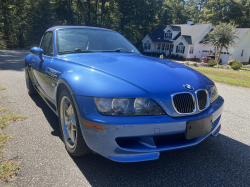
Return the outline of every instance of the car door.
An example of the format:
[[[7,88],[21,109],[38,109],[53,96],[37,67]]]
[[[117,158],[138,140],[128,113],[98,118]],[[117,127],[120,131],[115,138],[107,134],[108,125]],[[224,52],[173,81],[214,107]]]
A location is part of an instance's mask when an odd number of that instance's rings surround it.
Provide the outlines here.
[[[42,61],[38,56],[33,56],[32,59],[32,67],[34,78],[35,84],[39,90],[40,91],[47,95],[48,94],[44,91],[46,90],[45,75],[47,64],[52,60],[53,56],[53,33],[51,32],[47,32],[44,36],[42,42],[40,46],[41,49],[43,49],[44,53],[42,57]]]

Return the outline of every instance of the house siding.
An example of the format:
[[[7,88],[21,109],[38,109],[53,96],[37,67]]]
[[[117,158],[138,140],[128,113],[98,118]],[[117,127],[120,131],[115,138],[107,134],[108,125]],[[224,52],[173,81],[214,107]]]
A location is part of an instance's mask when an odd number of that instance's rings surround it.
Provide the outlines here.
[[[248,31],[248,32],[241,40],[235,48],[232,58],[236,60],[238,60],[244,63],[245,64],[247,64],[249,62],[250,54],[250,31]],[[241,56],[242,50],[244,50],[243,56]]]
[[[199,43],[206,35],[212,28],[212,24],[211,24],[208,26],[207,27],[204,33],[200,36],[199,37],[196,41],[195,40],[193,47],[194,45],[194,50],[193,54],[189,54],[189,52],[187,58],[193,59],[191,58],[198,59],[196,58],[200,59],[202,58],[201,55],[202,51],[200,43]]]
[[[180,32],[174,31],[172,31],[172,39],[174,39],[179,33]]]
[[[185,39],[183,38],[179,39],[174,43],[173,53],[175,54],[182,55],[185,59],[187,57],[188,51],[189,50],[189,46]],[[176,49],[179,44],[180,43],[182,42],[185,47],[184,55],[183,53],[176,53]]]

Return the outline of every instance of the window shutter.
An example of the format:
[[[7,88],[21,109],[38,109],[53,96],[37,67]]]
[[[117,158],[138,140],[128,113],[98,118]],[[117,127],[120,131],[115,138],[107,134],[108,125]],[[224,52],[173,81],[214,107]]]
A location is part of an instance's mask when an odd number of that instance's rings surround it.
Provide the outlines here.
[[[184,55],[185,47],[185,46],[183,46],[183,53]]]
[[[176,46],[176,53],[178,53],[178,46]]]

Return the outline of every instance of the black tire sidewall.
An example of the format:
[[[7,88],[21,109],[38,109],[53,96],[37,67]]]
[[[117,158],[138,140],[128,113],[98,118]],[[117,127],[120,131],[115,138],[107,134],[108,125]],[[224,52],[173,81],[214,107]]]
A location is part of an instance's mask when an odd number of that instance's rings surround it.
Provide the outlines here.
[[[61,134],[63,141],[65,145],[66,150],[72,155],[74,155],[76,151],[78,145],[79,137],[83,135],[79,134],[81,133],[81,131],[78,120],[78,116],[75,108],[75,104],[74,103],[71,95],[68,91],[64,90],[62,90],[59,96],[58,104],[59,122]],[[70,101],[72,105],[74,111],[76,122],[76,138],[75,145],[73,147],[69,147],[68,144],[67,139],[66,141],[65,136],[63,130],[61,119],[61,100],[63,96],[66,96]]]

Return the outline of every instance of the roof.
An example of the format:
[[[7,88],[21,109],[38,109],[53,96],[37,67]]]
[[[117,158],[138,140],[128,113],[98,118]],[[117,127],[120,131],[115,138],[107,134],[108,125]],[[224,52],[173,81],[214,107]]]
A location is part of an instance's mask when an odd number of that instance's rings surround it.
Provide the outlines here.
[[[179,31],[180,32],[181,31],[181,27],[172,25],[169,26],[171,27],[173,31]]]
[[[200,36],[206,32],[207,28],[208,27],[212,25],[209,23],[207,24],[195,24],[191,25],[183,24],[173,25],[175,26],[179,26],[181,29],[181,35],[184,36],[185,40],[187,39],[189,44],[194,44]],[[189,38],[186,37],[189,36]]]
[[[247,33],[250,29],[250,28],[236,28],[232,31],[236,31],[237,33],[238,38],[236,38],[234,42],[235,42],[235,46],[236,44],[237,46],[240,41]]]
[[[210,22],[209,24],[192,24],[194,25],[181,24],[169,25],[173,30],[174,31],[179,31],[179,32],[175,38],[171,40],[165,40],[164,37],[164,29],[168,26],[166,25],[161,25],[151,34],[149,34],[149,36],[153,42],[157,42],[172,43],[176,40],[181,36],[183,36],[185,40],[186,40],[188,44],[194,44],[201,35],[204,34],[207,29],[207,27],[211,26]]]
[[[192,44],[192,40],[191,36],[183,35],[182,36],[186,41],[188,44]]]
[[[165,40],[164,37],[164,30],[166,27],[166,25],[160,25],[152,34],[148,34],[152,41],[155,42],[162,42],[169,43],[173,43],[173,41],[169,40]]]
[[[49,31],[53,31],[57,29],[61,29],[76,28],[89,29],[93,29],[104,30],[116,32],[114,31],[109,29],[97,27],[83,26],[76,26],[64,25],[62,26],[55,26],[50,28],[45,32]]]
[[[250,29],[250,28],[236,28],[232,30],[237,32],[238,39],[237,37],[234,42],[236,47],[240,41],[247,33]],[[198,42],[201,44],[202,44],[206,41],[208,41],[208,35],[207,35],[203,38],[206,40],[203,41]],[[211,29],[210,32],[214,30],[212,29]]]

